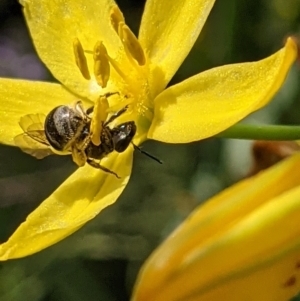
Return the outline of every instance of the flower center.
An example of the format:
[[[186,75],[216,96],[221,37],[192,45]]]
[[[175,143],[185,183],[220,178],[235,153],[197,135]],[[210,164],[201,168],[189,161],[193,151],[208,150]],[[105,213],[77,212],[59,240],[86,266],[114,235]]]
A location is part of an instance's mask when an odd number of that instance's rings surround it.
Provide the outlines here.
[[[121,59],[111,57],[102,41],[97,41],[93,50],[85,50],[78,39],[74,39],[73,46],[76,64],[85,80],[92,80],[103,89],[103,94],[107,92],[118,92],[119,97],[113,97],[109,98],[107,110],[109,112],[120,110],[123,106],[130,105],[128,112],[132,114],[132,119],[136,121],[138,125],[138,129],[142,127],[141,131],[145,132],[148,128],[151,122],[153,115],[152,109],[153,105],[148,82],[149,74],[149,64],[144,51],[137,38],[125,23],[124,17],[118,7],[114,6],[111,11],[110,17],[111,23],[123,46],[120,52]],[[93,74],[91,74],[88,63],[92,60],[87,59],[86,54],[93,55]],[[99,96],[98,101],[102,98]],[[103,108],[103,105],[98,106]]]

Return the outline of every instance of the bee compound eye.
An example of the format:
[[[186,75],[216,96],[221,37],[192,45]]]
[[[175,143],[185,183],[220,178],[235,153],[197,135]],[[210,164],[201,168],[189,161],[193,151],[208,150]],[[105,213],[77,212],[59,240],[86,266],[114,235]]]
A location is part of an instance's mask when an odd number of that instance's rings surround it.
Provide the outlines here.
[[[114,129],[113,142],[114,140],[115,150],[120,153],[125,151],[131,142],[136,132],[136,127],[135,123],[132,121],[120,125]]]

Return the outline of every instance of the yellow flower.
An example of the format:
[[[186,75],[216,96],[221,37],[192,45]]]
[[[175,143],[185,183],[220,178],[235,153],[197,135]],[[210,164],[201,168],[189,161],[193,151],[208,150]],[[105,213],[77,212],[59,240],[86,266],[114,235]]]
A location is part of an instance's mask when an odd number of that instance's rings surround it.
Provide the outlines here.
[[[225,190],[194,210],[194,211],[149,258],[144,265],[138,278],[132,300],[137,301],[182,301],[213,301],[217,300],[230,301],[250,300],[261,301],[288,301],[300,291],[300,155],[298,154],[253,177],[243,181]]]
[[[131,120],[137,124],[137,132],[134,141],[138,145],[146,139],[152,139],[173,143],[184,143],[198,140],[214,135],[234,124],[252,112],[267,104],[282,84],[290,67],[296,58],[297,47],[290,37],[283,48],[266,59],[252,63],[230,65],[212,69],[192,77],[174,86],[166,88],[170,80],[191,49],[201,30],[215,0],[191,0],[187,1],[173,0],[151,0],[147,1],[141,24],[138,40],[126,25],[123,17],[113,0],[22,0],[26,20],[38,54],[60,84],[4,79],[0,80],[1,100],[1,120],[0,143],[14,145],[13,138],[21,132],[18,122],[22,115],[40,113],[46,114],[57,105],[68,104],[80,99],[86,107],[99,103],[99,96],[107,92],[120,92],[109,98],[109,112],[116,111],[128,104],[130,109],[116,121]],[[133,149],[131,145],[123,154],[112,153],[100,163],[117,173],[121,179],[87,166],[78,169],[22,223],[8,241],[0,246],[0,260],[22,257],[36,252],[61,240],[77,230],[106,207],[115,202],[128,182],[131,171]],[[94,118],[95,128],[100,121]]]

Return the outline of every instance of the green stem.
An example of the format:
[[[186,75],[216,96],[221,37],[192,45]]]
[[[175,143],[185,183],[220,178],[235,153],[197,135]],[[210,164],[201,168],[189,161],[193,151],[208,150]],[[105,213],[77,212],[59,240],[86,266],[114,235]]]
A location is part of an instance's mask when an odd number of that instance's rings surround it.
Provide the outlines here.
[[[241,124],[237,124],[216,135],[216,137],[223,138],[237,139],[258,140],[270,140],[279,141],[296,140],[300,140],[300,126],[293,126],[271,125],[259,125]]]

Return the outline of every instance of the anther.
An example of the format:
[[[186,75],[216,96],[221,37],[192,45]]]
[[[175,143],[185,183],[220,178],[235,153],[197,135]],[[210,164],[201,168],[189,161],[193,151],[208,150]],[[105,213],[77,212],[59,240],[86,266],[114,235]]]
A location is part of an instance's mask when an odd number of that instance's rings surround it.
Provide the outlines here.
[[[109,79],[110,75],[110,67],[109,60],[106,48],[105,47],[102,42],[98,41],[95,46],[93,55],[94,59],[94,73],[97,83],[103,88],[105,88]]]
[[[145,55],[143,49],[138,40],[134,34],[127,25],[122,22],[120,22],[118,32],[121,40],[127,53],[130,56],[135,59],[137,63],[141,66],[145,65],[146,61]]]
[[[75,38],[73,41],[73,47],[75,58],[76,64],[78,67],[81,73],[85,79],[90,80],[91,78],[88,67],[87,62],[87,60],[85,56],[83,48],[78,38]]]
[[[97,146],[100,145],[100,138],[103,127],[104,122],[106,121],[108,113],[107,112],[109,106],[107,98],[107,95],[101,95],[95,103],[91,125],[91,140],[93,144]]]
[[[125,23],[125,20],[123,15],[118,6],[114,6],[111,10],[110,17],[111,23],[116,32],[118,33],[119,23],[121,22]]]

